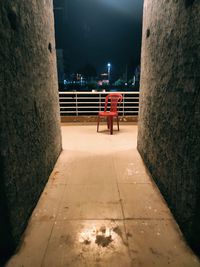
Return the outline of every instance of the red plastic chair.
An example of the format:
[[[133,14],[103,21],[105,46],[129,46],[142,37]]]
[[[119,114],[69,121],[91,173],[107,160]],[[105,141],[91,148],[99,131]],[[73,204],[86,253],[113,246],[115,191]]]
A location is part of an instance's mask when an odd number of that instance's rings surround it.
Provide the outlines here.
[[[122,101],[122,95],[117,93],[112,93],[108,95],[107,94],[105,101],[105,105],[104,110],[103,112],[99,112],[97,122],[97,133],[99,130],[99,125],[101,116],[102,117],[107,117],[107,125],[111,135],[113,134],[113,119],[115,116],[117,120],[118,132],[119,130],[119,124],[118,111],[118,107]],[[110,103],[110,105],[107,104]]]

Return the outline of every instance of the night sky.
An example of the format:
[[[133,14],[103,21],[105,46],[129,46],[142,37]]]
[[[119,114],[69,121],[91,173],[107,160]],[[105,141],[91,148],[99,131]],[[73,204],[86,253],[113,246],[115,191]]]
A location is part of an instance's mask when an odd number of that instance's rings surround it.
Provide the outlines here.
[[[60,30],[60,34],[57,34],[57,43],[63,41],[66,52],[70,72],[76,72],[81,67],[88,63],[94,65],[99,73],[105,71],[108,62],[112,63],[112,70],[116,76],[122,74],[125,70],[127,64],[129,69],[136,67],[140,62],[141,37],[142,29],[142,22],[143,0],[61,0],[66,2],[66,10],[64,24],[64,28]]]

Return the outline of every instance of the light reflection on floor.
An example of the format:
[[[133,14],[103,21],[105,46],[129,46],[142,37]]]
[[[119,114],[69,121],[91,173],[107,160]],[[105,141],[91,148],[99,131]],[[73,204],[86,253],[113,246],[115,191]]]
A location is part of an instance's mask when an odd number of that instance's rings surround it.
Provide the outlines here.
[[[106,265],[110,263],[114,264],[109,266],[122,266],[123,264],[127,264],[124,266],[130,266],[130,262],[127,242],[123,222],[111,220],[105,221],[98,220],[96,221],[83,221],[79,229],[78,230],[75,242],[74,251],[75,255],[81,255],[83,267],[85,261],[89,263],[88,267],[89,266],[96,266],[95,264],[101,264],[97,266],[108,266]],[[68,264],[74,266],[69,261]]]
[[[121,244],[121,240],[122,236],[119,235],[120,231],[119,227],[116,223],[112,222],[111,223],[107,225],[103,225],[99,228],[95,225],[91,225],[91,227],[89,228],[84,228],[82,232],[78,234],[79,238],[79,242],[86,245],[90,245],[90,248],[95,249],[99,247],[115,247],[115,249],[119,248]]]

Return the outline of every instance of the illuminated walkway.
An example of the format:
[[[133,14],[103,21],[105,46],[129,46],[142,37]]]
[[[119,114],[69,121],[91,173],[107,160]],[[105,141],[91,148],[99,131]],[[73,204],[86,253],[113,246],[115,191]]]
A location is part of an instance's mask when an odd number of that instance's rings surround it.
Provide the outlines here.
[[[29,223],[19,252],[8,263],[8,267],[62,267],[144,267],[163,267],[167,266],[180,267],[195,267],[200,265],[197,259],[186,245],[171,214],[158,190],[148,175],[136,148],[137,126],[121,125],[121,132],[115,132],[112,137],[106,130],[96,134],[96,126],[62,126],[63,140],[63,151]],[[100,130],[106,127],[101,126]]]

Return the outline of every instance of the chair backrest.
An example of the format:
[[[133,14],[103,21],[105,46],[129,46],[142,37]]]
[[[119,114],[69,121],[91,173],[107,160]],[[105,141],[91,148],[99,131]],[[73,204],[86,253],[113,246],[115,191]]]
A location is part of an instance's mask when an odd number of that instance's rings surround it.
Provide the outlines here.
[[[113,112],[117,112],[118,110],[118,103],[119,105],[122,101],[122,95],[118,93],[112,93],[108,95],[107,94],[105,101],[105,103],[104,112],[108,111]],[[108,108],[108,104],[110,101],[110,105]]]

